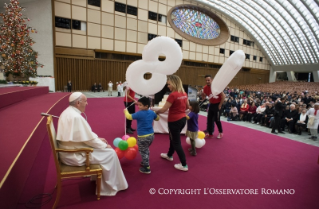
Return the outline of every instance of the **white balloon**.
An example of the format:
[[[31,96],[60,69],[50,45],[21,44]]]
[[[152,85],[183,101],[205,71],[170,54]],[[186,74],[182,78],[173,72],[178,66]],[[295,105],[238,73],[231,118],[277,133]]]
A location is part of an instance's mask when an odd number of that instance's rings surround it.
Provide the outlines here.
[[[154,94],[162,90],[164,86],[166,83],[167,79],[166,75],[154,72],[154,67],[155,63],[151,62],[145,62],[142,60],[138,60],[129,65],[129,66],[126,73],[126,79],[130,87],[131,88],[137,93],[142,95],[147,96]],[[144,79],[144,74],[149,72],[152,73],[152,77],[148,80]]]
[[[126,79],[130,87],[137,93],[146,96],[153,95],[160,91],[165,86],[167,79],[166,75],[170,75],[176,72],[179,68],[181,64],[183,55],[180,47],[175,40],[171,38],[162,36],[152,39],[144,48],[142,55],[142,60],[138,60],[129,65],[126,74]],[[144,74],[150,72],[152,75],[151,79],[148,80],[144,79]],[[160,54],[164,54],[166,57],[165,61],[159,61],[158,58]]]
[[[191,145],[190,138],[188,136],[186,139],[186,143],[190,145]]]
[[[182,53],[181,48],[173,38],[161,36],[153,39],[150,41],[148,43],[145,47],[142,54],[143,60],[149,62],[156,62],[155,69],[155,71],[164,74],[169,75],[175,73],[179,68],[181,64],[183,58],[183,54]],[[161,54],[164,54],[167,58],[163,61],[159,61],[158,58]]]
[[[241,50],[237,50],[227,59],[218,72],[214,78],[212,82],[211,87],[212,95],[215,96],[221,93],[235,76],[242,67],[244,63],[245,59],[245,53]]]
[[[196,145],[195,144],[196,148],[200,148],[204,146],[206,143],[205,139],[201,139],[197,138],[195,141]]]

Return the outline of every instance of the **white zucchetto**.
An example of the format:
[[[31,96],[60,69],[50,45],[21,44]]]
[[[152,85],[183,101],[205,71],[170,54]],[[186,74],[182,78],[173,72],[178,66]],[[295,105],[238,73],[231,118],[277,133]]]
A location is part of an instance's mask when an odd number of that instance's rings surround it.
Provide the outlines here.
[[[69,98],[69,102],[72,102],[81,96],[83,94],[80,92],[75,92],[71,94]]]

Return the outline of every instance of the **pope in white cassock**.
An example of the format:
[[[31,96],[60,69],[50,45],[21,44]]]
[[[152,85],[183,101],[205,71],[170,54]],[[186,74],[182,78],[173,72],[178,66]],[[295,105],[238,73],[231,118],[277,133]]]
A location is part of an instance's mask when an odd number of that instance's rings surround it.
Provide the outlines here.
[[[69,100],[70,106],[64,110],[60,116],[58,123],[58,128],[57,139],[59,148],[68,149],[84,148],[85,147],[94,148],[94,151],[90,155],[90,164],[100,164],[103,169],[101,191],[101,195],[108,196],[114,196],[118,191],[128,189],[128,184],[124,175],[117,155],[113,148],[108,144],[106,140],[97,136],[92,130],[90,126],[82,116],[81,113],[85,111],[86,105],[88,105],[86,96],[80,92],[75,92],[70,95]],[[81,166],[85,164],[85,160],[86,158],[84,153],[59,153],[59,157],[64,164],[74,166]]]
[[[309,138],[315,141],[317,140],[317,133],[319,122],[319,103],[315,103],[314,108],[310,108],[307,113],[307,114],[309,118],[307,126],[308,129],[310,129],[311,137]]]

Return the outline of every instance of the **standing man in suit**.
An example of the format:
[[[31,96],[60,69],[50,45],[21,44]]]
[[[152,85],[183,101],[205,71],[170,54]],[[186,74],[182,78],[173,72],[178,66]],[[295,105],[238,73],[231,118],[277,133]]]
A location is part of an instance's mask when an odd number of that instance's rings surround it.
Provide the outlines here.
[[[72,90],[72,84],[70,79],[67,84],[68,93],[69,92],[73,91]]]
[[[283,114],[283,112],[285,108],[284,101],[285,103],[285,98],[282,98],[280,101],[280,98],[277,98],[275,105],[274,120],[274,125],[273,125],[271,133],[276,134],[278,134],[274,131],[277,129],[279,134],[280,133],[284,134],[284,132],[279,128],[281,128],[280,124],[281,118]]]

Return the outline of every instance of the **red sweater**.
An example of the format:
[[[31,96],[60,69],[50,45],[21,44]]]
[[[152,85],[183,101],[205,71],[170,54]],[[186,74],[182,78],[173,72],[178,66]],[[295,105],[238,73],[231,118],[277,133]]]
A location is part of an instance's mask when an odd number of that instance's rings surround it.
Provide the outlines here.
[[[244,111],[247,112],[248,111],[250,106],[247,104],[246,103],[246,107],[244,104],[242,104],[240,110],[240,111]]]
[[[256,113],[256,111],[257,107],[255,105],[254,107],[250,106],[248,111],[252,113],[252,114]]]

